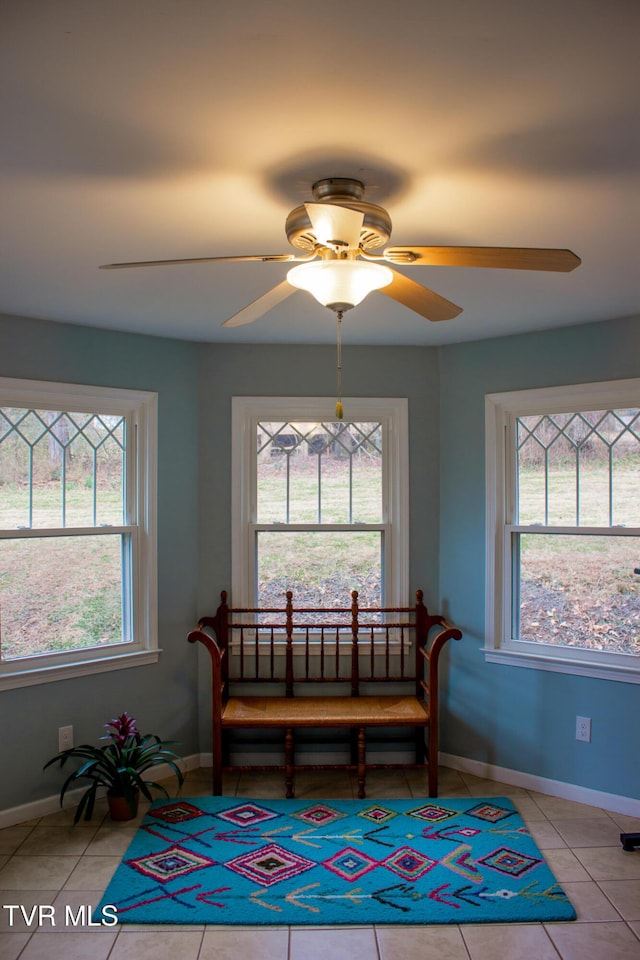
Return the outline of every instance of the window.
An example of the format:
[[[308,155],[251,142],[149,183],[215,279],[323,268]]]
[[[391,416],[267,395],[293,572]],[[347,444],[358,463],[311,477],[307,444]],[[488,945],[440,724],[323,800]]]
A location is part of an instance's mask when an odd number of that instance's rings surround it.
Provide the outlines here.
[[[155,488],[156,476],[156,395],[150,393],[0,378],[0,687],[15,687],[157,660]]]
[[[407,400],[403,399],[345,399],[344,408],[349,420],[336,420],[330,398],[233,397],[232,427],[233,445],[233,554],[232,593],[234,606],[282,605],[286,589],[294,590],[294,601],[300,606],[346,606],[352,589],[358,589],[362,605],[399,605],[407,602],[408,578],[408,449]]]
[[[640,683],[640,552],[640,379],[487,396],[487,659]]]

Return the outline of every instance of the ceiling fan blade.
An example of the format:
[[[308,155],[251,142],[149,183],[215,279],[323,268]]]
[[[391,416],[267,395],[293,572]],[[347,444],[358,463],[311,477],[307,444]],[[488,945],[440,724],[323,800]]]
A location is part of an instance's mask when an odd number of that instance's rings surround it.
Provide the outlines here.
[[[364,213],[347,207],[326,203],[309,203],[304,204],[305,208],[310,220],[317,240],[325,246],[335,246],[353,249],[358,249],[360,241],[360,235],[364,218]]]
[[[451,246],[419,246],[405,247],[393,246],[385,249],[383,253],[384,259],[397,264],[435,265],[508,269],[538,270],[545,271],[568,272],[580,265],[581,259],[568,249]]]
[[[128,262],[114,263],[101,265],[99,269],[114,269],[172,265],[223,262],[262,261],[263,262],[288,262],[311,259],[307,256],[300,257],[293,254],[283,254],[281,255],[244,255],[200,258],[157,260],[137,262]]]
[[[379,292],[388,296],[431,321],[443,321],[453,318],[462,312],[462,308],[402,274],[393,271],[394,275],[392,282],[387,286],[380,288]]]
[[[285,279],[222,323],[223,327],[236,327],[252,323],[292,294],[297,292],[297,288],[293,286]]]

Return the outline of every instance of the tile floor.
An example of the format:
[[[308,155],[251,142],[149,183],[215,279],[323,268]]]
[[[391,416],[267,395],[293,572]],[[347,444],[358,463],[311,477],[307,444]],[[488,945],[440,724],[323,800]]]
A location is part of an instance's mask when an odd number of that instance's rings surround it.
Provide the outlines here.
[[[640,850],[624,853],[618,840],[621,830],[640,830],[640,820],[445,769],[441,771],[440,796],[511,796],[578,912],[578,923],[445,926],[317,928],[164,927],[82,928],[51,927],[45,913],[42,924],[27,927],[14,910],[14,925],[9,925],[10,911],[0,909],[0,960],[198,960],[436,960],[640,960]],[[96,905],[135,831],[135,823],[115,824],[101,812],[90,825],[71,826],[73,812],[64,811],[0,831],[0,904],[53,905],[59,917],[64,906]],[[377,798],[426,795],[424,775],[418,771],[372,771],[368,778],[368,795]],[[348,773],[311,773],[298,775],[297,797],[356,796]],[[243,774],[226,779],[225,795],[265,797],[282,796],[281,775]],[[209,793],[209,771],[189,772],[183,797]]]

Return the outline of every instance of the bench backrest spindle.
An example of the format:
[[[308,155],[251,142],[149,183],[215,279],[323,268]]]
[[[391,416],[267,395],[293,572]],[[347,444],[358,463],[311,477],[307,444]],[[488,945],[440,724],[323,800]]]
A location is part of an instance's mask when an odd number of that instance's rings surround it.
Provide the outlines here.
[[[351,608],[351,631],[352,635],[351,658],[351,695],[355,697],[359,696],[359,652],[358,648],[359,632],[359,614],[358,591],[354,589],[351,594],[352,599]]]
[[[286,591],[286,675],[285,679],[286,689],[286,697],[291,698],[294,694],[294,675],[293,652],[293,614],[292,591]]]

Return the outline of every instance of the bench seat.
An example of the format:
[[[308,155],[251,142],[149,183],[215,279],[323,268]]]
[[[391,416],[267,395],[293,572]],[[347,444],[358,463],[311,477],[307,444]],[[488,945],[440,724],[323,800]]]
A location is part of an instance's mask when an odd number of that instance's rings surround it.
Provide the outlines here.
[[[298,696],[294,698],[262,696],[230,697],[222,710],[222,725],[230,728],[257,727],[335,727],[412,726],[423,727],[430,717],[425,703],[414,696],[402,696],[382,694],[377,696],[331,696],[327,697],[311,696]]]

